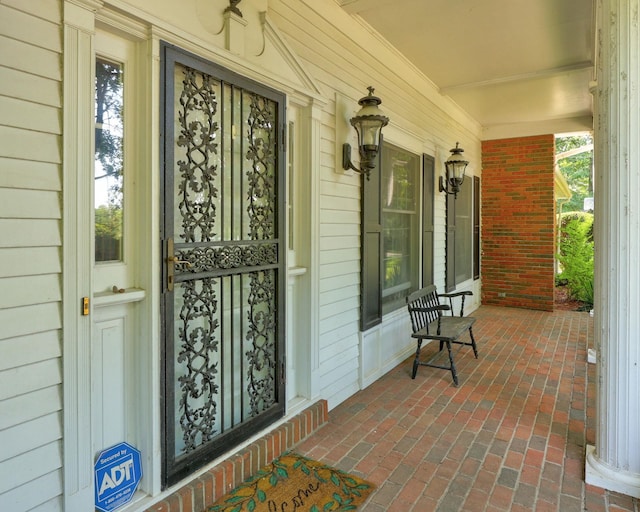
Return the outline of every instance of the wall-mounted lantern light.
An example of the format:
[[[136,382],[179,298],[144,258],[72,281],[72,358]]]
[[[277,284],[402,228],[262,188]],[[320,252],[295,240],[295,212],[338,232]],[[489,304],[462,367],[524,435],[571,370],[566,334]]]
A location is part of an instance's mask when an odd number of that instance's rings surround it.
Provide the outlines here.
[[[469,162],[461,155],[465,151],[459,147],[459,143],[456,141],[456,147],[450,150],[451,154],[445,162],[446,177],[440,176],[439,181],[439,191],[449,194],[453,194],[456,198],[465,177],[465,171]]]
[[[388,124],[389,119],[378,107],[381,103],[381,99],[373,95],[374,87],[368,87],[369,94],[359,100],[358,104],[362,107],[354,117],[350,119],[350,123],[355,129],[358,135],[358,144],[360,156],[360,168],[357,168],[351,161],[351,146],[347,143],[343,144],[343,170],[352,169],[359,173],[365,174],[369,180],[370,171],[376,167],[376,157],[378,153],[380,145],[380,137],[382,128]]]

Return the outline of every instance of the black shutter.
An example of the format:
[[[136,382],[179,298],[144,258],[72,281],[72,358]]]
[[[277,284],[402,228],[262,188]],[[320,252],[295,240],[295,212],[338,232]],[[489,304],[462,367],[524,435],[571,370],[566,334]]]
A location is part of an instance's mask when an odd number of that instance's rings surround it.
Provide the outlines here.
[[[456,218],[455,209],[456,199],[454,194],[447,194],[446,199],[446,240],[445,245],[446,249],[445,276],[445,288],[446,292],[450,292],[456,289],[455,262],[455,224]]]
[[[381,182],[381,162],[382,140],[376,168],[371,170],[369,179],[362,175],[361,222],[361,305],[360,326],[361,332],[382,323],[383,240],[382,235]]]
[[[434,209],[435,159],[431,156],[423,154],[423,230],[422,253],[422,287],[434,284]]]
[[[480,178],[474,175],[473,203],[473,276],[474,280],[479,279],[480,275]]]

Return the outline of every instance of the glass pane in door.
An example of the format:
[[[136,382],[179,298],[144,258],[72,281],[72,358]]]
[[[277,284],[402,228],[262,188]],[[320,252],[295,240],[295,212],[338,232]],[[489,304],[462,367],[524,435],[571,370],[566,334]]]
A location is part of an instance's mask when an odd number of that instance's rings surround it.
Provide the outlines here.
[[[123,203],[124,163],[123,146],[124,124],[123,110],[124,72],[121,64],[97,58],[96,63],[95,104],[95,179],[94,193],[95,213],[95,262],[121,261],[123,256]]]

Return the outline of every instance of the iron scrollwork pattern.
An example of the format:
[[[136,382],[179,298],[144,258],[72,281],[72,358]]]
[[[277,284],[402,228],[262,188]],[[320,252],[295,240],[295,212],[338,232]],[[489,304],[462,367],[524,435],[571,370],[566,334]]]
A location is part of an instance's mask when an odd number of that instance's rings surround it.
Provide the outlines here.
[[[227,89],[205,73],[182,67],[179,101],[176,105],[176,157],[177,169],[174,186],[176,219],[174,226],[181,239],[177,252],[178,260],[190,263],[177,268],[180,284],[175,293],[175,408],[175,421],[181,431],[176,433],[176,452],[188,454],[238,424],[265,411],[277,402],[277,331],[279,243],[277,237],[277,105],[275,101],[233,86]],[[242,137],[232,137],[225,127],[227,120],[229,131],[236,129],[231,123],[242,124]],[[241,398],[236,399],[235,379],[242,389]],[[233,111],[245,113],[241,121],[228,113]],[[216,117],[227,111],[229,118],[221,117],[222,130]],[[242,290],[233,292],[235,282],[242,282]],[[242,104],[232,103],[240,95]],[[229,186],[232,178],[237,186]]]
[[[179,259],[189,262],[189,266],[180,269],[184,273],[203,273],[221,269],[226,270],[247,267],[277,264],[277,246],[273,244],[260,244],[256,245],[204,246],[196,247],[192,249],[179,251],[178,255]]]
[[[249,148],[246,155],[247,160],[251,162],[251,168],[247,173],[249,188],[248,192],[249,236],[252,240],[267,239],[276,237],[275,220],[276,190],[275,176],[277,143],[276,119],[274,103],[259,95],[251,95],[248,122]],[[251,414],[255,416],[275,402],[276,392],[277,356],[274,335],[276,331],[276,317],[275,304],[277,303],[274,271],[250,273],[249,319],[249,331],[246,336],[252,347],[246,354],[249,364],[247,372]]]
[[[256,95],[251,95],[250,102],[250,113],[248,117],[248,131],[249,147],[245,158],[251,163],[251,169],[246,172],[249,185],[248,198],[249,230],[248,234],[251,240],[270,239],[275,237],[275,214],[276,194],[274,169],[275,170],[277,144],[275,127],[276,121],[273,102],[263,97]]]
[[[248,314],[249,328],[246,338],[253,348],[246,353],[249,362],[248,375],[248,389],[250,400],[250,415],[255,416],[273,404],[276,399],[276,383],[275,379],[277,357],[274,336],[276,328],[274,271],[250,273],[250,295],[248,300],[249,308]]]
[[[182,341],[181,350],[176,361],[186,370],[179,375],[178,380],[182,393],[179,400],[180,418],[185,452],[187,453],[213,438],[217,432],[215,427],[217,410],[217,404],[214,398],[218,393],[218,386],[215,381],[218,371],[218,364],[213,359],[218,350],[218,342],[216,334],[218,328],[217,305],[214,283],[213,279],[204,279],[200,281],[187,281],[180,287],[183,291],[182,306],[179,316],[178,336]]]
[[[176,301],[180,308],[177,324],[177,367],[176,377],[179,388],[177,396],[178,418],[182,433],[183,452],[188,453],[210,440],[216,435],[219,386],[217,382],[219,341],[215,338],[218,326],[218,301],[215,291],[215,280],[210,279],[184,281],[180,287],[182,294]],[[185,243],[208,241],[215,236],[216,205],[214,201],[218,194],[215,182],[217,170],[216,155],[218,150],[217,135],[219,128],[216,118],[218,107],[216,92],[216,81],[205,73],[200,73],[189,67],[182,67],[182,87],[177,108],[178,130],[176,144],[181,150],[177,164],[179,174],[176,178],[177,210],[181,224],[180,236]]]
[[[218,106],[215,87],[217,82],[206,73],[198,73],[189,67],[185,67],[178,117],[180,132],[176,142],[177,146],[185,148],[185,160],[178,160],[180,176],[179,188],[180,200],[178,207],[182,218],[182,237],[185,242],[208,241],[213,239],[216,210],[214,199],[219,195],[215,183],[217,166],[214,158],[218,151],[217,134],[219,127],[216,117]]]

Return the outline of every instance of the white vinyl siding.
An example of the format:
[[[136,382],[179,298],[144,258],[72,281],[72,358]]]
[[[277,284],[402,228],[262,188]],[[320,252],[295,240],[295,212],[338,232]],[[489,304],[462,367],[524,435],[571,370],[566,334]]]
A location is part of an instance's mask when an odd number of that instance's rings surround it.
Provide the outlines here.
[[[320,195],[319,285],[320,321],[319,373],[321,382],[320,392],[332,408],[361,387],[358,378],[362,355],[359,350],[360,264],[360,175],[344,175],[340,169],[336,172],[336,155],[347,140],[337,140],[336,124],[341,122],[345,112],[336,112],[337,104],[333,99],[337,93],[352,98],[348,118],[358,110],[357,100],[366,94],[366,87],[372,85],[382,101],[381,107],[391,119],[391,124],[402,125],[420,145],[408,148],[407,141],[389,134],[390,129],[382,129],[386,141],[421,154],[425,152],[436,155],[436,175],[439,174],[446,148],[456,140],[477,139],[478,127],[452,104],[444,100],[431,84],[389,46],[355,23],[337,6],[331,6],[329,2],[278,0],[269,3],[269,14],[317,82],[325,97],[332,99],[321,116]],[[436,193],[435,234],[435,279],[444,289],[444,198]]]
[[[61,326],[61,157],[61,78],[62,62],[61,7],[59,0],[4,0],[0,6],[0,170],[0,335],[0,509],[15,512],[30,510],[62,510],[62,397]]]

